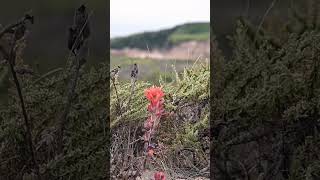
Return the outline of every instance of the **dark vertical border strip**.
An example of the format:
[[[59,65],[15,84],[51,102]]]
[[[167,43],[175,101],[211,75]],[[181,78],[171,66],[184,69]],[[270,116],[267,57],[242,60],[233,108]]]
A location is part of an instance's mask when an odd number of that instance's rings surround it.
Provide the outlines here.
[[[214,19],[213,16],[213,12],[214,0],[212,1],[210,1],[210,112],[209,116],[210,124],[209,122],[210,132],[210,179],[214,179],[213,165],[214,157],[213,150],[214,146],[213,141],[213,107],[213,84],[212,86],[213,78],[213,73],[215,72],[211,71],[214,69],[213,56],[213,43],[212,45],[213,39],[213,23]]]
[[[107,81],[107,93],[106,91],[107,100],[106,105],[107,103],[106,109],[107,107],[106,113],[107,111],[106,119],[107,123],[107,128],[108,136],[107,134],[108,141],[107,146],[108,144],[108,156],[106,160],[107,165],[106,168],[106,175],[107,179],[110,179],[110,159],[111,161],[110,155],[111,139],[110,120],[110,81]],[[107,61],[106,63],[109,70],[110,70],[110,17],[110,2],[109,0],[105,0],[106,4],[106,55]],[[110,71],[108,71],[108,78],[110,78]]]

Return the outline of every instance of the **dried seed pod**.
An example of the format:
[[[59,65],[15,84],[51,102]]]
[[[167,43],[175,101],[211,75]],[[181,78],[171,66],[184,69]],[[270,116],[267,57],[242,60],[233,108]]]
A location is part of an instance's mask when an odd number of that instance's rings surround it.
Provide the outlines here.
[[[131,72],[131,77],[133,78],[137,78],[138,72],[138,67],[136,63],[134,63],[133,68]]]
[[[81,5],[76,11],[75,16],[74,23],[73,27],[69,28],[68,47],[73,53],[75,55],[77,55],[78,54],[74,51],[80,49],[89,37],[90,35],[90,31],[88,15],[85,5]]]
[[[119,66],[117,66],[117,67],[112,70],[111,69],[110,76],[112,77],[116,77],[114,76],[118,75],[118,73],[121,67]]]
[[[34,16],[29,15],[31,14],[26,14],[25,16],[25,20],[29,20],[31,24],[34,24]]]
[[[88,13],[87,13],[85,5],[81,5],[77,10],[76,12],[75,19],[75,24],[77,32],[80,33],[82,30],[82,33],[83,39],[87,39],[90,35],[90,30],[89,26]]]

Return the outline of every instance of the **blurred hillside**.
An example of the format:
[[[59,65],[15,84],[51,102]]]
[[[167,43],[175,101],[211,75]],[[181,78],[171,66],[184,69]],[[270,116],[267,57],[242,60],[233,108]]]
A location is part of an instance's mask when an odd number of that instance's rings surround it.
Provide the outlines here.
[[[170,48],[175,45],[188,41],[207,41],[210,37],[210,23],[206,22],[202,22],[200,23],[188,23],[176,26],[172,28],[162,30],[153,32],[145,32],[132,35],[125,37],[120,37],[111,39],[110,47],[113,49],[134,48],[146,50],[146,44],[150,50],[157,48],[158,49],[166,49]]]
[[[177,72],[182,72],[185,68],[192,67],[195,62],[208,60],[210,57],[210,23],[187,23],[170,28],[152,32],[144,32],[124,37],[120,37],[111,39],[111,67],[114,68],[121,65],[119,76],[121,80],[130,80],[130,74],[133,63],[137,63],[139,67],[139,79],[151,82],[158,84],[160,75],[166,82],[171,82],[175,77]]]
[[[48,0],[44,1],[38,0],[30,0],[26,1],[16,0],[11,0],[1,4],[0,9],[1,14],[0,18],[0,22],[3,26],[16,21],[19,18],[25,13],[30,11],[35,17],[35,22],[28,37],[28,43],[24,53],[25,58],[24,58],[27,63],[33,66],[39,64],[38,68],[39,68],[41,72],[45,72],[50,69],[64,65],[68,54],[67,43],[68,27],[72,24],[74,13],[76,8],[83,3],[86,3],[87,7],[94,12],[93,13],[90,18],[90,24],[93,32],[91,36],[90,45],[90,60],[88,64],[95,64],[106,59],[103,57],[106,55],[107,29],[107,18],[109,18],[107,14],[107,1],[101,0],[89,1],[67,0],[69,1],[59,0]]]

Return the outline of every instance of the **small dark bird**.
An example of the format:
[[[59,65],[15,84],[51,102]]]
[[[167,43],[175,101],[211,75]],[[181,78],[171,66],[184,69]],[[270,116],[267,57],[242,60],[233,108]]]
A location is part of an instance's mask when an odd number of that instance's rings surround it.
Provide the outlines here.
[[[138,67],[136,63],[134,63],[133,68],[131,72],[131,77],[133,78],[137,78],[138,72]]]

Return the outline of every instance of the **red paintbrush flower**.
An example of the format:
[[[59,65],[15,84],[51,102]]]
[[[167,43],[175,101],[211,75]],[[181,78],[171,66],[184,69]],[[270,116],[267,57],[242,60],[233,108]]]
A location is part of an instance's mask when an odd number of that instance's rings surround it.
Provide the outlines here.
[[[147,129],[147,131],[151,129],[153,126],[154,122],[152,118],[150,117],[149,116],[146,122],[145,120],[144,127],[146,131]]]
[[[149,144],[151,144],[151,140],[155,134],[156,129],[159,124],[161,117],[164,112],[164,95],[165,95],[161,88],[162,87],[157,87],[153,86],[145,90],[145,96],[149,101],[150,102],[148,106],[149,116],[147,120],[145,121],[144,126],[144,133],[143,137],[144,143],[144,147],[147,157],[155,158],[154,157],[156,148],[154,148],[156,147]],[[163,172],[158,172],[154,174],[154,176],[155,180],[165,180],[166,178]],[[147,162],[147,158],[146,161],[144,162]]]
[[[145,94],[146,98],[150,101],[150,104],[148,106],[148,111],[153,113],[158,117],[160,117],[162,114],[164,110],[163,106],[164,102],[164,100],[163,98],[165,94],[164,93],[161,88],[162,87],[158,87],[152,86],[152,87],[145,90]]]
[[[148,153],[147,151],[147,155],[150,157],[153,157],[155,153],[154,150],[155,149],[149,148]]]
[[[146,98],[150,101],[153,106],[157,104],[164,96],[164,94],[161,88],[162,87],[156,87],[154,86],[145,90],[145,94]]]
[[[154,179],[157,180],[166,180],[165,174],[162,172],[156,172],[154,175]]]

